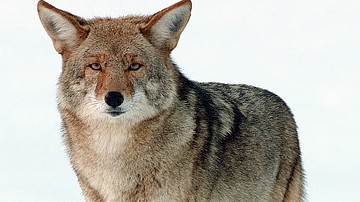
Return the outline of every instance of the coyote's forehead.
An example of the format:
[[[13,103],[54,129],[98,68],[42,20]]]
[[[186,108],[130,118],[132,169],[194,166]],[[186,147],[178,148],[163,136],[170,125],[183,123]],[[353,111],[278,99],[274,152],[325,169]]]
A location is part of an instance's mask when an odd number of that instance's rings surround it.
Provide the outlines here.
[[[89,34],[88,38],[93,38],[97,40],[103,41],[107,41],[109,43],[122,39],[124,43],[125,42],[131,43],[132,41],[131,39],[140,34],[140,28],[145,25],[149,18],[145,16],[126,16],[128,17],[112,18],[95,18],[88,21]]]
[[[116,36],[129,36],[140,33],[140,28],[145,25],[145,24],[148,20],[148,17],[144,16],[125,16],[127,17],[111,18],[96,18],[89,20],[88,21],[88,25],[90,29],[90,34],[91,32],[95,35],[99,37],[107,37],[105,38]]]

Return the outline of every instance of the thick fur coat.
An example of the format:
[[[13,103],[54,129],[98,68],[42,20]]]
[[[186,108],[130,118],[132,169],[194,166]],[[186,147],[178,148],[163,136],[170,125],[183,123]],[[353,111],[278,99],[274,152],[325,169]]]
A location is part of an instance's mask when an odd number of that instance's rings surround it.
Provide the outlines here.
[[[177,45],[180,35],[190,18],[191,4],[190,0],[183,0],[151,16],[129,16],[118,18],[96,18],[87,20],[56,8],[44,1],[39,1],[38,10],[41,22],[51,39],[57,52],[61,54],[63,61],[62,73],[59,80],[58,101],[63,124],[64,139],[73,168],[76,173],[86,201],[219,201],[303,201],[303,172],[298,138],[294,118],[288,107],[279,97],[268,91],[247,85],[231,85],[219,83],[201,83],[189,80],[179,70],[170,57],[170,53]]]

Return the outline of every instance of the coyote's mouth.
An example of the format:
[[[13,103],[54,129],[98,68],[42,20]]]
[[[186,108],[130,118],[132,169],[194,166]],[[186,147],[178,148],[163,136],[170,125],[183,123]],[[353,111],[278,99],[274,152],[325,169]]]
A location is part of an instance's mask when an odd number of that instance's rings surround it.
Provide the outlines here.
[[[124,113],[125,112],[123,112],[119,110],[107,110],[109,111],[105,112],[113,117],[116,117]]]

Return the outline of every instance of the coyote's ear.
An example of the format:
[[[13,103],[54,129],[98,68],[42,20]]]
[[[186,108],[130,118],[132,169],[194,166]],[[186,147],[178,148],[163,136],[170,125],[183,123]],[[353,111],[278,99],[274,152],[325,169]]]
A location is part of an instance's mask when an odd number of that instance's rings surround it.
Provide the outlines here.
[[[192,5],[190,0],[183,0],[153,15],[145,26],[141,28],[141,31],[145,37],[147,37],[152,44],[157,47],[164,50],[169,51],[173,50],[176,46],[179,39],[181,33],[184,29],[186,25],[189,20],[191,13],[190,15]]]
[[[52,40],[55,48],[58,53],[63,54],[67,51],[71,51],[71,49],[77,46],[87,37],[88,31],[84,25],[86,24],[86,21],[79,17],[73,15],[65,11],[58,9],[42,0],[40,0],[37,7],[39,16],[42,24],[48,34]]]

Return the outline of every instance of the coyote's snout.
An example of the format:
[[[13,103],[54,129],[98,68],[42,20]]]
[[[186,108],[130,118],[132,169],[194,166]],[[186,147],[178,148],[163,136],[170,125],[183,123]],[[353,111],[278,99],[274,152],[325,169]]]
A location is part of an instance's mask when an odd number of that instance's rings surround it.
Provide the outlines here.
[[[122,112],[118,107],[123,103],[124,99],[121,93],[116,91],[109,91],[105,96],[105,101],[108,106],[111,107],[108,111],[110,115],[115,116],[117,116],[121,114]]]
[[[73,168],[76,173],[86,201],[268,201],[303,201],[303,174],[300,151],[295,121],[288,107],[279,97],[268,91],[247,85],[233,85],[218,83],[201,83],[189,80],[181,73],[170,57],[170,53],[175,47],[189,19],[192,5],[190,0],[183,0],[151,16],[129,16],[118,18],[103,18],[85,19],[56,8],[42,0],[38,4],[39,17],[46,31],[52,40],[55,50],[62,56],[63,68],[59,79],[58,106],[63,122],[64,139]]]

